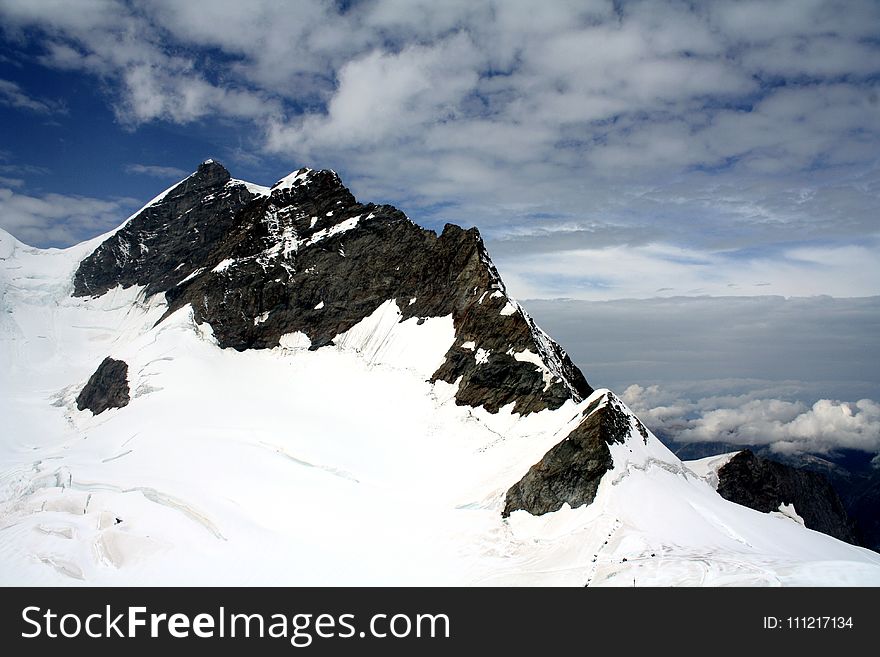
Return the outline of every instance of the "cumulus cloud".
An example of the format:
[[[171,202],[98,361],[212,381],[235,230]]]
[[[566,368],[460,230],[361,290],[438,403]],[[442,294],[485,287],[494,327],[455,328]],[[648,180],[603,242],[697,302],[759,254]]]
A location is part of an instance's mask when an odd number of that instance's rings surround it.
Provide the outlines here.
[[[72,195],[50,194],[35,196],[19,193],[7,188],[0,188],[0,226],[27,244],[54,245],[66,245],[78,240],[81,234],[99,234],[119,225],[137,205],[137,200],[123,198],[107,200]]]
[[[622,397],[649,426],[677,442],[717,442],[746,445],[769,445],[772,451],[785,454],[804,453],[828,453],[842,449],[860,450],[871,453],[880,451],[880,404],[870,399],[861,399],[853,403],[821,398],[810,406],[799,401],[791,402],[777,399],[757,398],[747,395],[731,398],[708,397],[692,401],[678,398],[672,399],[658,386],[643,387],[634,383],[623,391]]]
[[[298,150],[307,152],[315,148],[356,148],[381,142],[395,142],[411,138],[412,132],[430,121],[455,120],[464,98],[474,89],[478,76],[475,58],[479,56],[472,41],[462,33],[429,47],[410,46],[394,54],[376,51],[346,63],[338,72],[338,87],[328,104],[326,114],[309,114],[295,127],[286,127],[273,123],[269,132],[269,146],[275,150]]]
[[[242,119],[255,119],[269,115],[278,104],[257,89],[232,81],[219,84],[210,80],[209,72],[197,65],[193,58],[179,54],[180,49],[164,45],[158,24],[146,18],[142,10],[111,0],[88,0],[77,5],[77,11],[69,11],[62,2],[32,3],[15,0],[6,0],[0,8],[7,21],[7,31],[33,26],[44,31],[42,63],[59,69],[83,71],[102,77],[113,91],[112,102],[118,118],[133,127],[146,122],[162,120],[185,124],[204,117],[218,115]]]

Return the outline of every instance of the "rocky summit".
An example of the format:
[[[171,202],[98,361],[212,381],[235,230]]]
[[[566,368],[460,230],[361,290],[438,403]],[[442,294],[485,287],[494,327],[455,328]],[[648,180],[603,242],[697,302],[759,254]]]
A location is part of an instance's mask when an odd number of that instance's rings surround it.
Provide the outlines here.
[[[300,169],[267,189],[232,179],[228,171],[218,162],[210,161],[139,213],[83,260],[74,277],[75,296],[98,296],[117,286],[143,285],[147,296],[163,293],[168,303],[167,316],[189,303],[198,322],[208,322],[221,347],[240,350],[276,347],[282,335],[299,332],[307,336],[314,350],[330,344],[335,336],[354,326],[391,298],[397,303],[401,319],[452,316],[457,337],[432,379],[458,384],[457,402],[495,412],[509,403],[520,414],[558,407],[568,398],[579,402],[593,390],[562,348],[539,329],[519,304],[510,299],[477,230],[447,224],[440,235],[418,226],[392,205],[360,204],[333,171]]]

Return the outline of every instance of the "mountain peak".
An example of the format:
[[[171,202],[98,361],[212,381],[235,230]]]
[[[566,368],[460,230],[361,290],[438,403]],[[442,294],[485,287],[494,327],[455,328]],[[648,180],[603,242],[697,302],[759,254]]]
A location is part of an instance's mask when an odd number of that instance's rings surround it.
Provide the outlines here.
[[[232,226],[233,219],[246,204],[260,196],[245,183],[232,180],[228,170],[212,159],[201,163],[195,172],[162,194],[131,218],[81,263],[74,276],[74,296],[99,296],[118,285],[125,288],[135,285],[146,285],[148,294],[162,291],[179,273],[192,271],[191,262],[201,260]]]
[[[201,163],[191,177],[200,181],[205,185],[215,185],[219,183],[225,183],[231,179],[230,172],[221,164],[212,159],[208,159]]]
[[[290,188],[305,183],[313,172],[315,171],[307,167],[302,167],[277,181],[271,188],[273,190],[280,190]]]
[[[100,295],[116,286],[144,285],[146,296],[164,292],[168,316],[184,306],[191,306],[196,321],[209,323],[220,346],[239,350],[277,347],[285,335],[301,334],[313,350],[333,344],[345,333],[392,303],[397,310],[395,325],[412,320],[419,325],[433,318],[449,318],[455,332],[451,342],[435,345],[441,362],[429,379],[455,385],[457,402],[497,412],[508,404],[521,415],[559,406],[569,400],[579,402],[593,390],[562,349],[537,327],[525,311],[509,297],[477,230],[448,224],[440,235],[419,227],[393,206],[358,203],[333,170],[300,169],[276,182],[268,196],[253,191],[248,183],[232,180],[223,166],[211,161],[146,209],[84,259],[75,275],[75,296]]]
[[[319,215],[340,217],[338,206],[346,207],[359,205],[355,198],[343,183],[335,171],[328,169],[317,170],[304,167],[295,171],[276,182],[270,189],[270,194],[276,206],[307,205],[326,205],[325,201],[331,201],[334,207],[324,209]],[[328,215],[327,210],[334,213]]]

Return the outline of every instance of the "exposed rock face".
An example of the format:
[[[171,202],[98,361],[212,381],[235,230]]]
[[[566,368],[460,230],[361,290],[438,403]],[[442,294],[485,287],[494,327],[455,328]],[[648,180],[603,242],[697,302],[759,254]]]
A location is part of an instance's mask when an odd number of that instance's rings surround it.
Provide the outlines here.
[[[861,544],[875,551],[880,552],[880,515],[878,511],[880,507],[880,473],[875,470],[869,474],[860,478],[858,485],[853,487],[851,500],[848,506],[848,512],[851,518],[854,518],[859,530],[857,534],[861,540]]]
[[[74,276],[74,296],[101,295],[116,286],[147,285],[147,294],[163,291],[194,271],[232,226],[237,212],[256,196],[243,183],[231,181],[229,172],[220,164],[209,161],[200,166],[197,171],[168,192],[161,201],[144,209],[140,214],[103,243],[81,265]]]
[[[822,532],[849,543],[858,544],[853,525],[846,512],[840,499],[827,478],[817,473],[799,469],[756,456],[751,450],[743,450],[718,470],[719,484],[717,490],[727,500],[764,512],[778,511],[781,504],[793,504],[796,511],[803,519],[806,527]]]
[[[624,443],[631,430],[630,416],[626,413],[614,395],[610,392],[583,411],[583,420],[565,439],[549,450],[539,462],[531,467],[524,477],[507,491],[503,513],[504,518],[517,510],[525,510],[534,515],[539,515],[558,510],[566,502],[573,508],[593,502],[602,476],[614,466],[608,446],[613,443]],[[638,424],[639,432],[644,429]]]
[[[859,544],[880,553],[880,474],[880,470],[872,462],[872,456],[863,452],[845,451],[833,460],[809,454],[788,455],[785,462],[797,468],[813,471],[827,478],[839,496],[848,516],[854,523]]]
[[[146,295],[164,293],[171,313],[190,304],[197,322],[209,322],[221,347],[240,349],[277,347],[281,336],[298,330],[308,336],[314,348],[320,348],[374,312],[384,301],[395,299],[404,319],[452,316],[457,338],[432,379],[458,383],[457,403],[484,407],[492,413],[512,402],[514,412],[525,413],[558,407],[568,399],[580,400],[593,391],[565,353],[507,295],[477,230],[447,225],[440,236],[419,227],[393,206],[358,203],[334,172],[303,169],[277,183],[268,195],[251,192],[246,184],[230,181],[228,172],[216,163],[205,164],[157,203],[145,209],[83,261],[75,277],[75,295],[98,295],[117,285],[144,285]]]
[[[106,357],[92,375],[76,399],[77,408],[81,411],[87,409],[91,410],[93,414],[97,415],[110,408],[120,408],[126,406],[130,400],[130,391],[127,377],[128,373],[128,365],[123,361]]]

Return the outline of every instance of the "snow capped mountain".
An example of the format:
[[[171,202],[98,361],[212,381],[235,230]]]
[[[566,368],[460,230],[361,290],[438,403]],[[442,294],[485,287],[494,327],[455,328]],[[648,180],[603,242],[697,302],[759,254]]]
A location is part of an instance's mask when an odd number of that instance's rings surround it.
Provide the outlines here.
[[[166,317],[185,307],[192,309],[196,323],[208,322],[221,348],[277,348],[283,336],[302,334],[315,349],[329,344],[383,307],[383,314],[399,314],[400,322],[451,319],[453,331],[442,366],[431,371],[432,379],[458,384],[457,400],[494,411],[513,401],[517,413],[558,407],[568,398],[578,401],[593,391],[562,350],[536,327],[524,311],[509,298],[477,232],[448,225],[440,236],[416,226],[394,207],[358,204],[334,172],[303,169],[280,181],[266,194],[254,194],[246,184],[233,180],[221,165],[210,161],[108,239],[79,265],[74,276],[74,296],[101,296],[115,286],[143,286],[146,298],[162,292],[167,303]]]
[[[268,188],[236,180],[218,162],[206,161],[195,173],[157,197],[113,232],[69,249],[33,250],[0,231],[0,359],[4,368],[0,404],[5,427],[0,445],[0,581],[7,584],[548,584],[552,585],[747,584],[880,584],[880,555],[806,528],[796,514],[766,514],[725,500],[705,477],[674,456],[611,391],[593,389],[562,349],[509,297],[477,231],[447,225],[440,235],[420,228],[393,206],[358,203],[334,172],[300,169]]]

